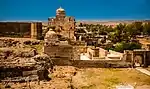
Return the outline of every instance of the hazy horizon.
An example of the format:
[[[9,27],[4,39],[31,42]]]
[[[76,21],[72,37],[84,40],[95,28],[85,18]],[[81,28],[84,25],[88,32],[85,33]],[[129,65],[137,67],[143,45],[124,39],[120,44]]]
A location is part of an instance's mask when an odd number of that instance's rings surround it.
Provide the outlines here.
[[[149,12],[150,6],[150,0],[91,0],[93,1],[83,0],[70,1],[62,0],[43,0],[45,1],[37,0],[14,0],[16,1],[10,0],[1,0],[0,7],[0,21],[21,21],[25,20],[28,21],[32,20],[41,21],[47,21],[48,17],[52,17],[55,16],[56,10],[56,9],[60,7],[60,6],[66,10],[67,17],[68,16],[73,16],[77,19],[75,20],[103,20],[107,21],[118,20],[149,20],[150,18],[150,10]]]
[[[97,22],[106,21],[139,21],[150,20],[150,19],[77,19],[75,18],[76,21],[99,21]],[[47,20],[31,20],[33,19],[29,20],[0,20],[0,22],[7,22],[5,21],[13,22],[17,21],[16,22],[18,21],[19,22],[23,22],[24,21],[24,22],[28,21],[32,21],[35,22],[33,21],[38,22],[36,21],[43,22],[48,22],[48,18]]]

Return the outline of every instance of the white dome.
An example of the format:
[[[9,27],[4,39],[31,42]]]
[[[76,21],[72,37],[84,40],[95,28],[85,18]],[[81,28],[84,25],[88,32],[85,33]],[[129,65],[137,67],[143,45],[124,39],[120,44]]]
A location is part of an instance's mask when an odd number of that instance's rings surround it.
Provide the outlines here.
[[[59,12],[62,11],[60,12],[65,11],[64,9],[60,7],[60,8],[57,9],[56,12]]]
[[[56,34],[54,31],[53,32],[51,28],[47,33],[46,32],[45,38],[47,38],[51,35]]]

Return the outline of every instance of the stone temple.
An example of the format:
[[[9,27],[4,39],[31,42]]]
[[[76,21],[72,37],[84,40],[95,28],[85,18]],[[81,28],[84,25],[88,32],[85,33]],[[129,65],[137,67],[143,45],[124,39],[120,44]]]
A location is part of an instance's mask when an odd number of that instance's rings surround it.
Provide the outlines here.
[[[56,16],[52,18],[48,18],[48,26],[51,27],[55,27],[55,31],[61,35],[63,35],[63,36],[68,38],[72,40],[74,40],[75,36],[74,38],[75,24],[75,18],[70,16],[66,16],[66,13],[64,9],[60,7],[60,9],[59,7],[56,11]]]

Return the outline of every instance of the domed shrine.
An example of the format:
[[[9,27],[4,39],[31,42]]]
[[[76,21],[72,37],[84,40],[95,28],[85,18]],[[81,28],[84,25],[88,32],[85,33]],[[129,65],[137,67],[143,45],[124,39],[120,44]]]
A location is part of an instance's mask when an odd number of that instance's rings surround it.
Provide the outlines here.
[[[74,40],[74,36],[75,26],[75,18],[71,16],[66,16],[66,12],[65,9],[64,9],[61,7],[57,9],[56,12],[56,16],[52,18],[48,18],[48,23],[49,27],[55,27],[55,29],[56,33],[57,33],[72,40]]]

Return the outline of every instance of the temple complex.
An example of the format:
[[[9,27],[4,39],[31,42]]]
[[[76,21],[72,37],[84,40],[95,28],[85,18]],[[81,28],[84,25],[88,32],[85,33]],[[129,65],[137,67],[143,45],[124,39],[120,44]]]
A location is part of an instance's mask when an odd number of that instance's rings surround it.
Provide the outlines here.
[[[56,27],[55,28],[56,33],[60,33],[59,34],[64,36],[70,39],[74,40],[74,36],[75,26],[75,18],[70,16],[66,16],[66,13],[64,9],[60,7],[60,9],[59,7],[56,11],[56,16],[53,18],[48,18],[48,26],[52,27]]]

